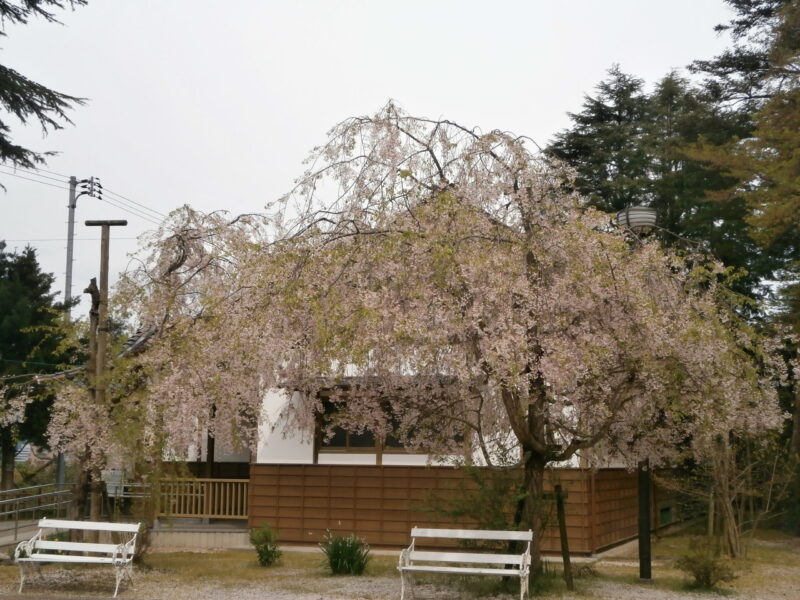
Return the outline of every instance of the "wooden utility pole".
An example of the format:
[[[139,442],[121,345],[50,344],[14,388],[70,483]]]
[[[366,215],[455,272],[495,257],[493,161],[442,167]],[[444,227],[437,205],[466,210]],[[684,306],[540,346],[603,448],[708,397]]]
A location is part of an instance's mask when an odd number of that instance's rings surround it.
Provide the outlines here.
[[[87,291],[95,298],[95,293],[99,292],[97,311],[96,330],[96,344],[94,354],[90,346],[90,362],[87,366],[90,372],[91,383],[94,393],[94,400],[97,407],[105,406],[106,387],[107,383],[105,375],[107,354],[109,325],[108,320],[108,282],[110,231],[110,226],[127,226],[127,220],[86,220],[85,226],[101,226],[101,257],[99,290],[91,284]],[[90,474],[91,490],[90,519],[94,521],[101,521],[102,493],[102,483],[100,471],[96,469]],[[96,329],[90,326],[90,339]]]

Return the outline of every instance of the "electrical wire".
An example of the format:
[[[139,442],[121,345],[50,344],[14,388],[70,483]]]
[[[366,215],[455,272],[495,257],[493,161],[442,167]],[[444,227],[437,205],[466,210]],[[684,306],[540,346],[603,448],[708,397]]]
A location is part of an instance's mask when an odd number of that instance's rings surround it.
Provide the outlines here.
[[[140,206],[160,216],[164,217],[166,216],[137,202],[126,199],[119,194],[113,193],[123,199],[118,200],[116,198],[108,199],[100,197],[96,199],[105,202],[154,225],[159,226],[161,223],[154,218],[154,217],[127,203],[132,203]],[[37,179],[26,177],[9,172],[0,170],[1,173],[29,181],[69,191],[69,188],[60,186]]]
[[[3,168],[12,170],[13,172],[20,171],[24,173],[35,175],[35,176],[60,182],[60,183],[67,184],[69,183],[69,179],[66,179],[39,174],[38,172],[20,167],[10,167],[6,165],[1,165]]]
[[[126,212],[150,223],[156,226],[160,226],[161,223],[152,218],[148,215],[139,212],[135,209],[124,205],[118,204],[111,200],[104,198],[99,198],[97,199]]]
[[[147,217],[155,216],[160,219],[166,218],[166,214],[151,208],[144,204],[131,199],[110,189],[103,187],[101,182],[100,184],[102,191],[112,195],[114,200],[125,205],[136,205],[129,207],[133,210],[141,212],[143,210],[153,214]],[[37,171],[42,171],[60,176],[61,177],[67,177],[57,173],[41,169],[31,170],[20,167],[10,167],[6,165],[0,165],[3,169],[11,169],[33,175],[36,177],[43,178],[65,184],[69,184],[69,179],[59,179],[38,173]],[[54,187],[58,187],[69,191],[69,187],[62,187],[43,181],[19,175],[14,172],[8,170],[0,172],[8,175]]]
[[[3,241],[8,242],[47,242],[64,241],[68,241],[68,238],[41,238],[37,239],[33,238],[34,239],[3,239]],[[73,238],[73,241],[100,241],[102,238]],[[139,238],[135,237],[116,237],[115,235],[114,240],[135,240]]]
[[[55,184],[49,183],[39,180],[26,177],[12,173],[8,172],[4,172],[4,174],[8,175],[29,181],[30,181],[68,191],[70,189],[67,187],[63,187]]]
[[[56,175],[62,177],[68,180],[70,176],[55,172],[45,169],[37,167],[32,167],[31,169],[33,170],[51,174],[52,175]]]
[[[145,205],[133,200],[126,197],[108,188],[103,187],[103,193],[109,193],[118,198],[122,201],[126,201],[138,206],[152,213],[161,219],[166,218],[166,214],[151,208]]]
[[[166,216],[151,209],[147,209],[147,207],[136,202],[119,199],[115,197],[104,197],[101,195],[96,199],[106,202],[142,218],[156,225],[160,225],[162,219],[166,218]],[[133,205],[138,205],[143,207],[151,212],[156,213],[156,216],[143,212],[143,210]],[[103,189],[103,193],[108,190]]]

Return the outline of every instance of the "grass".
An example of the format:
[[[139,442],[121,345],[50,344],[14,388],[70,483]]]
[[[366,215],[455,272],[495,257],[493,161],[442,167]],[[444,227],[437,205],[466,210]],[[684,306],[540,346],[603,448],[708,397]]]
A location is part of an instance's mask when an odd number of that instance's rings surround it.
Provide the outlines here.
[[[204,553],[199,554],[187,552],[149,554],[142,569],[168,574],[178,580],[191,581],[207,581],[234,583],[274,581],[297,579],[299,574],[307,577],[332,579],[323,555],[319,552],[300,553],[296,552],[285,552],[273,567],[262,567],[258,564],[254,551],[241,550]],[[368,565],[365,576],[392,576],[396,574],[397,557],[392,556],[374,556]]]
[[[352,597],[346,587],[360,580],[364,590],[357,596],[379,600],[397,596],[400,584],[396,556],[374,555],[363,577],[333,577],[327,567],[320,551],[304,553],[285,552],[274,567],[261,567],[253,550],[195,553],[154,553],[147,556],[144,564],[137,567],[137,580],[157,585],[205,585],[220,587],[257,587],[318,595],[325,598]],[[793,597],[793,590],[800,589],[800,539],[770,531],[758,534],[749,544],[747,561],[737,563],[738,579],[708,594],[710,598],[728,595],[743,599],[760,598],[762,590],[787,589],[786,597]],[[644,590],[663,590],[681,593],[687,590],[688,579],[672,563],[688,546],[690,536],[682,534],[662,537],[654,543],[653,581],[639,581],[635,556],[621,564],[605,561],[593,569],[596,573],[576,578],[575,596],[599,600],[598,584],[604,583]],[[506,594],[505,598],[518,597],[518,582],[511,580],[504,584],[499,578],[422,575],[416,578],[419,584],[429,584],[446,590],[449,598],[486,598]],[[545,576],[536,582],[532,590],[532,599],[557,599],[567,595],[559,566],[549,565]],[[101,576],[98,569],[75,567],[89,575],[97,571],[92,590],[102,594],[113,588],[113,577],[106,568]],[[0,592],[15,590],[19,576],[17,567],[3,564],[0,568]],[[76,594],[83,589],[81,583],[70,587]],[[52,585],[47,585],[39,590],[53,592]],[[429,595],[420,590],[420,599]],[[391,597],[387,591],[397,592]]]
[[[732,582],[721,585],[708,594],[725,595],[754,594],[757,598],[759,590],[770,589],[778,582],[789,590],[794,586],[800,590],[800,539],[792,537],[778,531],[768,530],[756,533],[755,537],[747,542],[747,557],[734,562],[737,578]],[[602,571],[603,579],[631,585],[646,585],[672,591],[685,591],[690,589],[695,593],[704,593],[692,587],[687,576],[673,566],[675,559],[688,549],[694,530],[661,537],[655,541],[652,553],[657,564],[653,569],[654,581],[644,584],[638,579],[638,567],[604,565]]]

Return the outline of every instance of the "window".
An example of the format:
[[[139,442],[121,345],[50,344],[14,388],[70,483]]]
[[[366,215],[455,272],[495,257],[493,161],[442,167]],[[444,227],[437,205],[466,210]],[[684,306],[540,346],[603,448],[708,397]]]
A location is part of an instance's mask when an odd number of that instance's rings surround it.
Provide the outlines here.
[[[328,424],[335,415],[337,407],[333,402],[323,401],[324,410],[319,427],[319,448],[321,452],[330,451],[375,452],[377,447],[375,437],[371,432],[365,431],[361,433],[350,432],[338,426],[334,428],[332,436],[326,439],[326,428]]]
[[[332,435],[327,436],[327,426],[335,416],[337,409],[337,404],[323,399],[323,412],[319,417],[317,429],[317,453],[373,453],[379,455],[389,453],[408,453],[413,451],[407,450],[395,436],[390,434],[383,440],[377,439],[373,433],[368,431],[359,432],[352,432],[338,426],[334,427]],[[397,421],[392,417],[393,430],[397,430]]]

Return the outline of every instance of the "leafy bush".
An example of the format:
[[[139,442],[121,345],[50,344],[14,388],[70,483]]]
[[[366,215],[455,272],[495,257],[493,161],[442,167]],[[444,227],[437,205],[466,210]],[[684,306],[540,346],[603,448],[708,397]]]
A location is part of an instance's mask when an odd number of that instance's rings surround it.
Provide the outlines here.
[[[346,537],[339,536],[328,531],[320,546],[327,559],[328,565],[334,575],[346,574],[361,575],[364,571],[370,558],[370,549],[365,540],[352,534]]]
[[[435,519],[442,519],[454,523],[468,523],[476,529],[493,530],[519,530],[518,518],[522,502],[528,497],[523,488],[522,473],[519,469],[498,470],[482,467],[462,466],[461,470],[467,476],[458,482],[454,489],[430,491],[424,501],[412,508],[433,514]],[[488,552],[517,552],[517,543],[492,540],[459,540],[459,546],[473,550],[482,550]],[[548,500],[534,503],[534,509],[543,524],[549,523],[553,503]],[[524,549],[520,546],[519,553]]]
[[[251,529],[250,534],[250,541],[255,547],[258,557],[258,561],[261,566],[271,566],[279,559],[282,553],[278,547],[278,539],[277,532],[273,531],[268,523],[264,523],[262,527]]]
[[[712,589],[719,583],[733,580],[735,576],[729,559],[722,556],[718,544],[706,537],[692,539],[686,552],[675,561],[675,567],[694,577],[694,586],[705,589]]]

